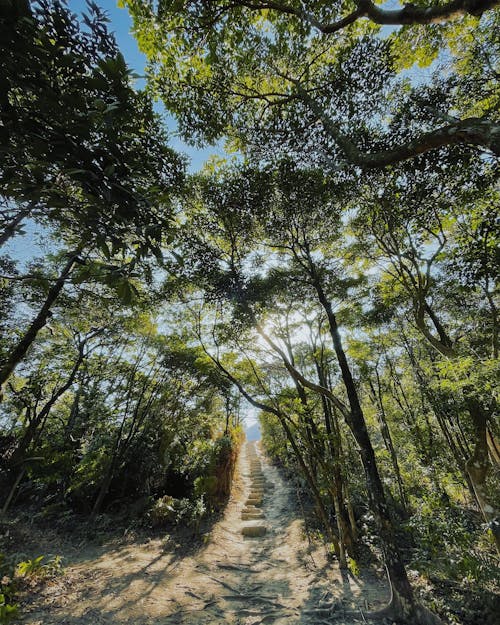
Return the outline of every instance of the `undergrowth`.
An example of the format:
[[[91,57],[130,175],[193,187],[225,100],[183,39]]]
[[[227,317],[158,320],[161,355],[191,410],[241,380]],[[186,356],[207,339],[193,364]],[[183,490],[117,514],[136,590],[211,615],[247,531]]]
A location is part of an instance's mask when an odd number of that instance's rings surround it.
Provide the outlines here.
[[[17,596],[20,591],[49,578],[53,577],[62,573],[62,560],[60,556],[48,556],[42,555],[32,559],[20,559],[26,557],[22,554],[8,554],[0,553],[0,625],[6,625],[19,616],[19,606],[17,600]]]

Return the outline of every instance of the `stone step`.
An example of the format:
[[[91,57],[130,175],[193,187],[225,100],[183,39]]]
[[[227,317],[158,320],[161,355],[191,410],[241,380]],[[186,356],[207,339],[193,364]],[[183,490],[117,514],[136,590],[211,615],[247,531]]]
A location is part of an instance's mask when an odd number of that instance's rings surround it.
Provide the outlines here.
[[[249,497],[246,501],[245,505],[247,506],[251,506],[262,507],[262,498],[251,498]]]
[[[248,496],[248,498],[263,498],[264,494],[264,491],[261,489],[254,489],[252,488],[249,493]]]
[[[257,513],[243,513],[242,511],[241,516],[241,520],[245,521],[256,520],[265,518],[265,516],[263,512]]]
[[[243,527],[241,531],[243,536],[252,537],[260,537],[265,535],[267,531],[267,527],[264,525],[249,525]]]

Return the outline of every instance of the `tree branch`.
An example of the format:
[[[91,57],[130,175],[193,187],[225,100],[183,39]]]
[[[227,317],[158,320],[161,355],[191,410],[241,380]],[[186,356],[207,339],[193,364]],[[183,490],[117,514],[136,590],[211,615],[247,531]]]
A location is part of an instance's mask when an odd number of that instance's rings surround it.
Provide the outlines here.
[[[340,411],[344,416],[349,414],[349,410],[346,405],[333,394],[329,389],[310,381],[304,376],[290,363],[285,353],[265,332],[260,326],[256,327],[258,333],[281,358],[287,370],[293,379],[305,387],[329,399]]]
[[[239,6],[243,6],[252,10],[272,10],[282,13],[295,16],[306,21],[323,34],[334,34],[360,19],[366,18],[370,21],[380,25],[407,25],[440,23],[446,21],[455,19],[467,14],[476,16],[480,16],[485,12],[494,8],[500,4],[500,0],[453,0],[443,5],[435,5],[428,7],[422,7],[409,3],[397,10],[388,10],[380,8],[370,0],[359,0],[355,2],[357,8],[346,16],[334,22],[329,23],[320,21],[304,9],[293,7],[281,2],[254,2],[243,0],[229,4],[226,10]]]
[[[364,167],[377,168],[408,160],[426,152],[446,146],[457,145],[471,145],[489,149],[495,156],[500,157],[500,124],[484,118],[467,118],[422,134],[418,137],[406,143],[388,150],[370,153],[364,153],[342,132],[337,124],[331,119],[320,105],[299,83],[288,78],[296,87],[298,93],[303,101],[321,122],[326,132],[330,135],[352,163]]]

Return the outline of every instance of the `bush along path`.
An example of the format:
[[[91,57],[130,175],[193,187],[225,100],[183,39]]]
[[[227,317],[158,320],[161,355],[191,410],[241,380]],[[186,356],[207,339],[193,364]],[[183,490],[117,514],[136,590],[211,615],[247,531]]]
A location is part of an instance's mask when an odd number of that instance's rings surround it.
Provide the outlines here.
[[[296,507],[293,487],[263,455],[258,443],[247,443],[242,447],[232,493],[223,518],[216,524],[205,545],[195,555],[183,553],[181,546],[167,552],[164,541],[154,540],[147,543],[80,551],[72,557],[66,554],[67,572],[53,587],[47,587],[36,601],[37,609],[25,617],[24,622],[30,625],[124,624],[131,625],[189,625],[220,624],[257,625],[268,623],[279,625],[315,625],[327,623],[363,624],[366,608],[374,609],[387,603],[388,594],[384,584],[369,576],[361,578],[340,572],[336,564],[328,561],[323,546],[308,543],[304,530],[304,523]]]

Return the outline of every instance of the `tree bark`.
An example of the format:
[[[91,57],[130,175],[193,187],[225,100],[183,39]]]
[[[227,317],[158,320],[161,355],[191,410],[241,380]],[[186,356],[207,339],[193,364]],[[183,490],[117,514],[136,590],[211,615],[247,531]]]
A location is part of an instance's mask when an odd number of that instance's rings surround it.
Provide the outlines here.
[[[496,465],[500,465],[500,445],[493,432],[492,432],[488,426],[487,431],[487,439],[490,456],[492,460]]]
[[[371,380],[368,381],[380,426],[382,437],[387,450],[390,455],[394,472],[398,486],[400,501],[406,512],[408,506],[408,502],[403,483],[396,451],[393,442],[386,416],[382,393],[380,375],[376,366],[375,372],[377,383],[377,389],[376,391]]]
[[[19,485],[25,474],[27,468],[22,467],[18,473],[15,480],[10,489],[6,499],[2,508],[0,512],[0,518],[6,514],[13,500],[15,494]]]
[[[325,396],[321,395],[322,406],[328,443],[332,465],[333,498],[341,547],[344,546],[346,551],[351,555],[356,554],[356,527],[352,525],[353,520],[349,514],[344,501],[344,493],[347,489],[341,467],[342,446],[341,443],[340,432],[332,416],[332,408]],[[329,386],[322,363],[315,358],[315,364],[319,383],[325,387]]]
[[[488,501],[488,496],[486,490],[486,481],[490,466],[488,454],[487,423],[487,414],[477,400],[469,398],[466,402],[473,422],[475,433],[475,447],[472,455],[467,461],[465,466],[470,478],[483,517],[488,524],[493,536],[497,550],[500,555],[500,514]]]
[[[333,543],[336,552],[340,559],[340,553],[341,551],[338,539],[333,532],[322,498],[316,483],[306,464],[298,447],[291,431],[286,421],[283,417],[279,417],[280,422],[290,443],[304,475],[313,493],[313,496],[317,506],[320,517],[328,537],[329,541]]]
[[[366,479],[370,508],[375,519],[390,583],[392,591],[391,612],[397,617],[408,620],[414,617],[417,624],[422,618],[422,612],[423,608],[416,603],[396,541],[395,529],[390,516],[382,483],[377,465],[374,450],[368,432],[353,376],[344,351],[337,321],[330,302],[325,293],[310,256],[309,259],[312,281],[320,302],[327,316],[333,345],[341,372],[342,379],[347,393],[350,409],[347,419],[348,424],[358,445]]]

